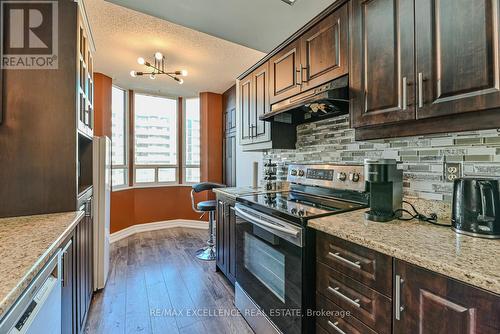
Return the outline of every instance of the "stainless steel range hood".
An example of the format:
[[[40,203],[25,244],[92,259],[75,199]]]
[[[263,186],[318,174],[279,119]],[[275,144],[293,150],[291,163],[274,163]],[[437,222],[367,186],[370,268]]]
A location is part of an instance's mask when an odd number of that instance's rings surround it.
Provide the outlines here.
[[[270,112],[260,116],[259,120],[278,122],[292,124],[300,124],[319,120],[348,113],[348,76],[346,75],[321,86],[299,94],[280,102],[273,104]]]

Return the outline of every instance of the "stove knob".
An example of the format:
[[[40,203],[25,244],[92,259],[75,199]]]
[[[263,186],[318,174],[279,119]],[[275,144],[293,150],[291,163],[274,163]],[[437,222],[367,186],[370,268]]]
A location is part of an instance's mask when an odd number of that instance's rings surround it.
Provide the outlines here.
[[[339,172],[337,176],[338,180],[343,181],[344,181],[348,178],[347,177],[346,173],[342,172]]]
[[[298,172],[298,176],[303,177],[305,175],[304,170],[299,170]]]
[[[353,182],[358,182],[360,178],[360,177],[359,173],[350,173],[350,180]]]
[[[303,210],[299,210],[298,213],[299,216],[302,217],[305,215],[305,211]]]
[[[293,169],[292,169],[290,173],[292,176],[296,176],[297,174],[297,170]]]
[[[297,214],[297,209],[296,208],[292,208],[291,211],[292,214],[295,215]]]

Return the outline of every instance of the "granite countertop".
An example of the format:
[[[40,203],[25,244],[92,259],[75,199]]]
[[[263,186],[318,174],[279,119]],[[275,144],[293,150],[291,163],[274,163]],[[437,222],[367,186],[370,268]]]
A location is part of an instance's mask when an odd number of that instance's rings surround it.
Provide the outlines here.
[[[235,199],[238,197],[262,192],[266,192],[266,190],[262,187],[255,188],[251,187],[228,187],[226,188],[217,188],[213,189],[213,193],[219,194]]]
[[[64,241],[84,215],[83,210],[74,212],[18,217],[0,219],[0,319],[19,297]]]
[[[457,234],[447,227],[441,227],[418,221],[394,221],[386,223],[378,223],[369,221],[364,218],[364,209],[317,219],[309,221],[309,226],[316,229],[410,263],[490,291],[500,295],[500,240],[483,239]],[[449,223],[448,219],[442,219],[439,223]]]

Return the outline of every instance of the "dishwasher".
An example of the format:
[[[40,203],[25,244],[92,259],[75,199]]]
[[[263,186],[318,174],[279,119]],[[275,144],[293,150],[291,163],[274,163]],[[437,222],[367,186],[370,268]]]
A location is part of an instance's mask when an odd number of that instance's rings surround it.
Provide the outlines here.
[[[0,334],[61,334],[61,293],[62,289],[61,280],[61,253],[59,250],[49,261],[4,317],[0,323]]]

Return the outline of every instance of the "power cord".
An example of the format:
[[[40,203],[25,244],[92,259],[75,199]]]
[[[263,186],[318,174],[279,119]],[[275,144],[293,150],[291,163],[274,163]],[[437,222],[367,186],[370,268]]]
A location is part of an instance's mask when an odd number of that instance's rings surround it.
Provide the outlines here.
[[[410,212],[409,210],[403,209],[399,209],[394,212],[395,217],[398,212],[407,213],[410,217],[397,217],[397,219],[404,221],[410,221],[414,219],[418,219],[420,221],[426,222],[437,226],[446,227],[450,227],[450,225],[443,224],[437,223],[438,218],[437,214],[433,213],[430,214],[430,216],[427,216],[418,212],[414,206],[414,205],[406,201],[401,201],[404,203],[410,206],[414,213]]]

